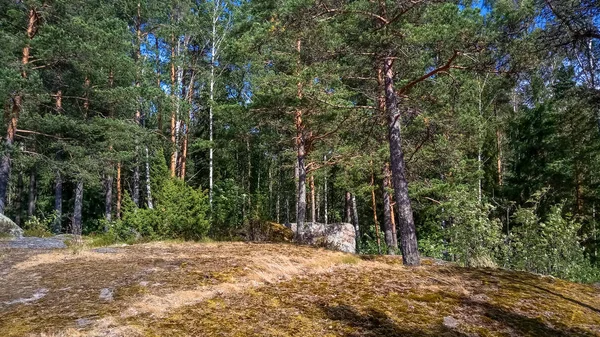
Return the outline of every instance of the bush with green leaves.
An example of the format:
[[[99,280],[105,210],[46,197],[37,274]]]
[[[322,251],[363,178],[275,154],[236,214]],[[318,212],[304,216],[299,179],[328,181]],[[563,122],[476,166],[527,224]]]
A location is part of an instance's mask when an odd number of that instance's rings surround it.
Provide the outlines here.
[[[47,217],[41,217],[33,216],[28,219],[25,223],[23,227],[24,231],[24,236],[35,237],[49,237],[53,236],[52,230],[52,226],[57,218],[57,213],[53,213]]]
[[[464,265],[472,267],[492,267],[496,266],[496,257],[500,246],[502,242],[502,227],[500,222],[496,219],[489,216],[493,210],[493,206],[487,203],[479,202],[472,191],[466,190],[457,190],[451,196],[445,206],[451,225],[448,230],[449,232],[449,252],[454,256],[456,260]]]
[[[538,205],[543,193],[536,193],[531,202],[534,204],[530,207],[521,207],[514,213],[514,220],[519,226],[515,227],[509,237],[510,247],[508,251],[511,268],[543,274],[547,274],[578,281],[592,281],[600,279],[600,274],[598,270],[594,269],[589,261],[585,256],[578,233],[582,225],[575,220],[570,214],[563,215],[563,204],[552,206],[548,214],[542,220],[538,214]]]
[[[142,209],[135,206],[128,195],[124,198],[122,223],[117,225],[114,230],[119,232],[120,236],[128,236],[128,231],[132,231],[130,235],[137,235],[149,239],[158,239],[173,238],[189,240],[201,240],[207,235],[210,225],[207,214],[209,208],[208,199],[202,190],[191,188],[181,180],[175,179],[169,179],[164,181],[156,196],[156,203],[154,209]]]

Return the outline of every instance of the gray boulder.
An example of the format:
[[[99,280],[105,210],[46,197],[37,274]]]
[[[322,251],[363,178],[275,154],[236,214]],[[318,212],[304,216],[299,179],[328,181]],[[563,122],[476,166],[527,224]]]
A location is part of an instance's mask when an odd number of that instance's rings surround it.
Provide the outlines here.
[[[0,214],[0,237],[4,237],[17,238],[19,239],[23,237],[23,230],[18,226],[9,218],[2,214]]]
[[[356,238],[355,229],[353,225],[349,223],[339,223],[329,224],[306,222],[299,232],[296,223],[286,224],[296,235],[296,240],[299,242],[312,245],[324,247],[349,253],[356,253]]]

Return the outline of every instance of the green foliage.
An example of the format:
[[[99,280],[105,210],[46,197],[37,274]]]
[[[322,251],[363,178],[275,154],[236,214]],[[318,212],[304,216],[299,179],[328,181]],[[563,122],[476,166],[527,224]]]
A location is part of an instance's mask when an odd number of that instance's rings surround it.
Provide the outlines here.
[[[174,179],[169,179],[164,182],[161,190],[157,191],[157,201],[154,209],[140,209],[135,206],[127,194],[124,199],[122,224],[124,228],[119,225],[114,229],[120,237],[129,237],[124,231],[131,229],[143,237],[153,239],[176,238],[188,240],[199,240],[207,236],[210,225],[206,215],[209,207],[207,198],[202,191],[191,187],[180,180]]]
[[[24,231],[24,236],[36,237],[40,237],[44,238],[47,237],[51,237],[55,234],[52,233],[52,227],[57,218],[57,214],[53,213],[52,215],[47,217],[39,218],[35,216],[30,217],[25,223],[23,227]]]
[[[494,208],[488,204],[482,204],[477,200],[475,191],[471,190],[458,190],[448,198],[451,200],[445,204],[451,226],[449,229],[449,253],[454,255],[456,260],[467,266],[476,267],[492,267],[496,264],[495,260],[499,246],[502,242],[502,227],[499,221],[489,217]]]
[[[580,243],[581,239],[578,234],[582,226],[572,216],[563,214],[564,205],[554,205],[544,219],[540,219],[538,207],[542,194],[538,192],[531,201],[534,204],[530,207],[521,207],[514,213],[514,220],[518,225],[510,235],[509,261],[512,268],[529,271],[537,273],[554,275],[562,278],[580,281],[597,281],[600,277],[600,270],[592,268],[591,264],[584,254],[584,250]]]

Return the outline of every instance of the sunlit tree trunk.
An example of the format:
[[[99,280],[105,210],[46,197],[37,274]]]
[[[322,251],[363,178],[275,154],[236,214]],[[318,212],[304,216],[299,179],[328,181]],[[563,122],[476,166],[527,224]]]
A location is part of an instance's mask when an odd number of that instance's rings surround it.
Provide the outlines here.
[[[76,185],[75,195],[74,208],[74,212],[72,226],[72,234],[77,235],[82,235],[82,219],[83,197],[84,185],[82,180],[79,178]]]
[[[348,223],[352,223],[352,219],[351,202],[351,193],[348,191],[346,191],[345,194],[345,222]]]
[[[149,151],[147,146],[145,147],[146,161],[146,183],[147,203],[148,209],[153,209],[153,201],[151,189],[150,165],[149,162]]]
[[[296,219],[297,227],[297,232],[300,233],[304,231],[304,225],[306,217],[306,169],[305,158],[306,154],[305,145],[305,140],[303,118],[303,112],[301,108],[297,108],[295,112],[296,140],[298,178],[297,201]],[[296,43],[296,48],[298,53],[297,70],[299,75],[301,63],[300,59],[301,49],[301,41],[299,38]],[[301,81],[299,80],[297,84],[297,96],[300,101],[303,97],[303,86]]]
[[[384,220],[384,224],[385,236],[386,244],[388,248],[388,254],[394,255],[398,248],[395,238],[393,207],[391,201],[391,197],[389,192],[391,189],[389,165],[390,164],[386,163],[383,169],[383,186],[382,190],[383,194]]]
[[[112,221],[112,193],[113,177],[111,173],[110,173],[106,175],[105,184],[105,219],[107,222],[107,227],[109,222]],[[107,228],[106,226],[105,231],[108,231],[108,227]]]
[[[397,96],[394,86],[394,81],[393,58],[389,57],[385,59],[384,65],[386,110],[388,117],[388,123],[390,155],[392,178],[397,208],[399,215],[402,256],[404,265],[415,266],[420,265],[420,258],[417,243],[416,230],[413,218],[411,203],[408,192],[408,184],[406,176],[406,169],[403,150],[401,144],[401,135],[399,119],[400,115],[398,108]]]

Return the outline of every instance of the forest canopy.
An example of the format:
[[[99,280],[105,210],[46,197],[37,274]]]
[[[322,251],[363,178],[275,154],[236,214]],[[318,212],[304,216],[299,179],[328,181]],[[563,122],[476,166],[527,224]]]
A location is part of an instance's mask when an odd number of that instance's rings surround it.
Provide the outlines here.
[[[467,265],[511,268],[584,281],[600,281],[597,209],[600,205],[600,7],[598,0],[491,0],[487,1],[403,0],[396,1],[270,0],[171,0],[167,1],[1,0],[0,5],[0,95],[4,112],[0,164],[0,212],[33,235],[68,233],[101,236],[113,242],[175,238],[190,240],[237,240],[256,222],[296,223],[299,229],[307,223],[353,223],[360,254],[401,254],[405,265],[419,265],[423,255]]]

